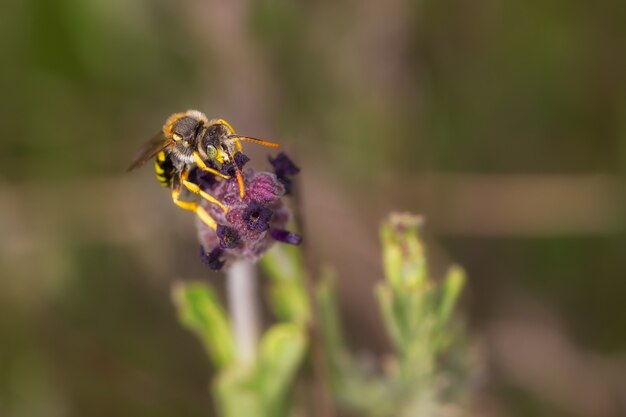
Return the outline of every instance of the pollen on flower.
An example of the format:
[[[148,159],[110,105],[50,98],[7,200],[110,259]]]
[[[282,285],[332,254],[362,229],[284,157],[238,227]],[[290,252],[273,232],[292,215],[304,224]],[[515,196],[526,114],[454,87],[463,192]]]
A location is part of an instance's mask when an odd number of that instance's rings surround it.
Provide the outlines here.
[[[291,211],[282,200],[286,193],[285,185],[274,172],[255,172],[251,167],[241,172],[245,187],[245,195],[241,199],[237,182],[232,178],[228,180],[210,180],[204,177],[213,175],[203,172],[198,174],[203,184],[203,190],[222,202],[228,210],[224,211],[219,207],[204,200],[200,204],[217,222],[218,226],[215,231],[198,218],[197,223],[198,234],[203,250],[203,260],[213,269],[218,269],[239,258],[245,258],[255,261],[261,256],[276,242],[299,244],[301,240],[299,235],[285,230],[291,217]],[[234,160],[241,168],[249,160],[245,155],[238,153]]]

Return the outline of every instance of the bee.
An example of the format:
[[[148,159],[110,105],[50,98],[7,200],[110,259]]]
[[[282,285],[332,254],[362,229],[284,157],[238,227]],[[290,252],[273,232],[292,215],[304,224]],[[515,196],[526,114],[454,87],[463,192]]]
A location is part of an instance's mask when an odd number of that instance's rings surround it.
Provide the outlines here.
[[[209,227],[216,229],[217,225],[214,219],[196,202],[180,200],[180,195],[183,188],[201,197],[227,211],[226,206],[188,179],[190,171],[195,168],[211,173],[222,179],[230,179],[229,175],[223,173],[218,169],[234,160],[234,155],[242,150],[241,141],[247,141],[270,147],[277,148],[278,144],[250,137],[237,135],[231,125],[223,119],[208,119],[201,111],[189,110],[182,113],[175,113],[168,118],[161,131],[142,147],[126,171],[131,171],[143,165],[147,161],[155,157],[154,167],[157,179],[163,186],[171,189],[173,203],[184,209],[195,212]],[[241,199],[246,194],[240,168],[234,163],[235,175],[238,183]]]

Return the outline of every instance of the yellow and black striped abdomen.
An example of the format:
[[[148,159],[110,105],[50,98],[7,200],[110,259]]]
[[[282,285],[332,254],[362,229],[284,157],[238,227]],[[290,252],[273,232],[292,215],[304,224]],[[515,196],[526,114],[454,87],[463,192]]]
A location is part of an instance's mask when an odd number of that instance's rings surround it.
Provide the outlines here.
[[[169,188],[172,185],[175,169],[170,157],[165,151],[162,151],[157,154],[154,165],[157,180],[164,186]]]

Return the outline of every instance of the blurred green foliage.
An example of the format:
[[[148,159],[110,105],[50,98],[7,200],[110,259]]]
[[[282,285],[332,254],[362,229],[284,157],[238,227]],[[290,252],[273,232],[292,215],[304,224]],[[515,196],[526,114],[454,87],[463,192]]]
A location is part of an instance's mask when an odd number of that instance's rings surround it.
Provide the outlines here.
[[[468,378],[471,371],[465,331],[451,315],[465,281],[464,271],[457,267],[452,267],[441,281],[435,281],[429,275],[423,244],[418,235],[421,219],[410,214],[391,214],[381,227],[381,235],[386,280],[377,286],[376,292],[386,331],[393,344],[394,356],[385,357],[382,362],[374,367],[375,372],[360,365],[359,360],[348,353],[339,323],[333,279],[330,275],[318,286],[317,295],[320,305],[322,325],[329,362],[333,392],[339,403],[365,416],[397,416],[444,415],[453,407],[460,407],[461,402],[468,394]]]
[[[291,415],[292,396],[295,375],[302,363],[308,344],[308,324],[309,308],[304,286],[304,275],[298,251],[293,248],[274,247],[263,261],[272,278],[269,292],[271,303],[280,321],[269,328],[262,336],[256,356],[251,364],[236,357],[235,346],[230,322],[221,304],[209,286],[204,283],[177,283],[173,289],[173,297],[179,313],[179,320],[201,339],[214,366],[218,371],[212,386],[212,391],[220,415],[225,417],[252,416],[278,417]]]
[[[304,264],[300,247],[280,245],[271,249],[261,260],[260,265],[267,276],[272,280],[267,292],[271,307],[275,316],[283,321],[306,325],[310,319],[310,303],[303,285],[307,273],[304,268]]]
[[[206,285],[200,282],[191,284],[177,283],[173,289],[173,298],[179,312],[179,319],[184,325],[195,333],[202,341],[215,367],[219,369],[232,365],[235,360],[235,354],[234,341],[228,320],[216,297],[215,293]]]
[[[387,358],[382,376],[364,371],[355,358],[350,355],[343,341],[345,337],[339,323],[337,300],[331,278],[327,276],[317,287],[315,297],[319,308],[322,343],[325,347],[325,361],[321,364],[328,367],[330,393],[341,406],[365,416],[442,416],[467,393],[467,379],[470,368],[464,330],[451,316],[465,281],[464,271],[457,267],[451,268],[440,283],[430,279],[423,245],[418,235],[421,219],[405,213],[391,215],[380,228],[386,281],[378,285],[376,291],[386,330],[393,343],[395,357]],[[291,412],[294,378],[308,348],[307,335],[311,312],[304,284],[307,275],[299,248],[277,245],[261,261],[270,279],[269,301],[280,322],[271,326],[262,337],[254,363],[244,363],[238,360],[229,321],[217,297],[208,285],[203,283],[178,283],[172,289],[181,322],[201,339],[218,374],[215,378],[212,389],[221,416],[280,416],[295,415]],[[314,389],[307,392],[314,398]]]
[[[117,172],[125,165],[118,159],[141,142],[133,142],[134,136],[146,137],[144,121],[157,115],[170,113],[191,97],[198,84],[197,71],[206,61],[199,62],[195,58],[200,45],[187,29],[184,19],[173,4],[142,1],[129,3],[121,1],[29,0],[10,4],[3,15],[2,38],[6,44],[3,55],[10,57],[0,70],[3,95],[12,99],[3,101],[0,108],[5,131],[0,172],[3,178],[14,180],[23,177],[22,172],[26,170],[29,178],[55,180]],[[157,131],[162,116],[152,119]]]
[[[121,175],[136,148],[160,127],[168,113],[194,107],[246,126],[251,133],[274,134],[291,150],[296,149],[305,175],[316,168],[328,173],[339,193],[353,199],[355,216],[371,221],[396,201],[380,201],[373,186],[383,176],[396,185],[418,173],[436,170],[446,173],[607,174],[622,182],[626,165],[626,24],[625,1],[475,2],[418,0],[349,2],[261,0],[244,3],[138,1],[24,0],[4,3],[0,17],[0,126],[0,271],[0,416],[106,416],[205,415],[207,402],[202,348],[189,343],[171,313],[167,295],[173,279],[205,275],[195,258],[196,244],[189,217],[169,208],[169,199],[146,171],[133,177]],[[623,226],[593,235],[575,230],[563,235],[517,236],[436,235],[443,247],[472,273],[470,312],[476,327],[493,316],[504,289],[524,289],[559,312],[578,344],[603,354],[621,353],[626,347],[626,334],[620,321],[626,289]],[[547,408],[526,392],[503,398],[507,411],[529,410],[538,414]],[[289,306],[293,292],[287,284],[273,296],[284,300],[275,313],[283,320],[307,316]],[[348,341],[371,337],[357,334],[355,323],[370,306],[355,301],[348,306]],[[416,209],[422,202],[410,190],[400,189],[405,208]],[[329,251],[340,251],[333,235],[322,244]],[[219,278],[212,276],[219,294]]]

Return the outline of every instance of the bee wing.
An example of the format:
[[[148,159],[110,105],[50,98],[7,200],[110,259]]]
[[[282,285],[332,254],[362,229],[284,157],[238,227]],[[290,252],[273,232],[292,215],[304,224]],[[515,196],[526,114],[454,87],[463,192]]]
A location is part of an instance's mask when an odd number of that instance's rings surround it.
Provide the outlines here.
[[[167,139],[162,132],[160,132],[144,145],[137,154],[130,166],[127,168],[127,172],[135,169],[143,165],[147,161],[151,159],[156,156],[159,152],[166,148],[172,143]]]

